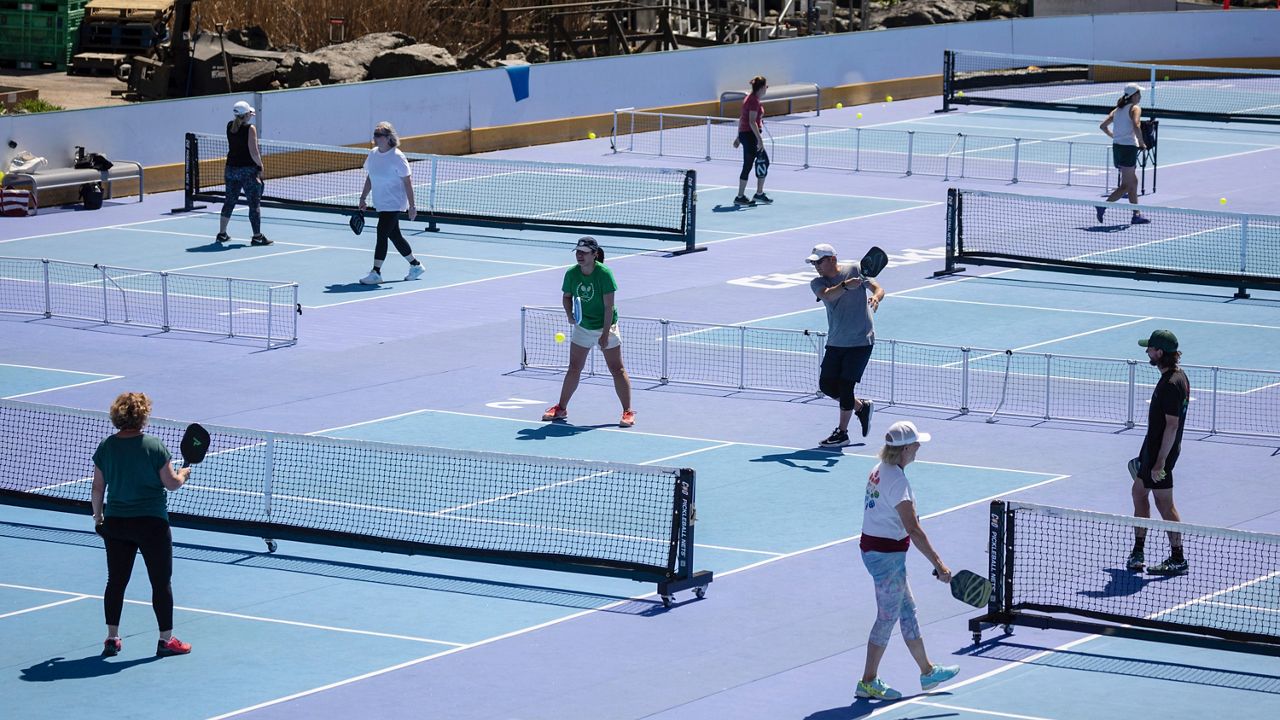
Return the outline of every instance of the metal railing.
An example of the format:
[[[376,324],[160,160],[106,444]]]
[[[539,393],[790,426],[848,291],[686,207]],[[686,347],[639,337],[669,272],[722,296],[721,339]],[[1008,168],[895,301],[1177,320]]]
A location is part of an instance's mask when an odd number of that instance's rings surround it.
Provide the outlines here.
[[[1027,182],[1112,189],[1111,145],[1102,143],[873,128],[843,127],[765,121],[765,140],[771,163],[781,166],[939,176],[947,180],[964,178]],[[614,152],[741,162],[742,151],[732,146],[737,134],[737,119],[639,111],[628,108],[615,110],[612,143]]]
[[[106,324],[264,340],[268,348],[297,344],[298,283],[206,276],[112,267],[34,258],[0,257],[0,312],[99,322]]]
[[[881,403],[948,410],[955,412],[1115,425],[1127,428],[1146,425],[1148,399],[1160,374],[1145,362],[1127,359],[1063,355],[878,339],[858,393]],[[621,316],[618,321],[626,366],[632,379],[739,390],[816,396],[825,332]],[[1193,387],[1186,428],[1190,431],[1280,438],[1280,371],[1182,365]],[[554,335],[567,329],[562,308],[521,307],[521,368],[564,370],[568,363],[568,342],[555,343]],[[583,374],[609,375],[602,360],[592,352]]]

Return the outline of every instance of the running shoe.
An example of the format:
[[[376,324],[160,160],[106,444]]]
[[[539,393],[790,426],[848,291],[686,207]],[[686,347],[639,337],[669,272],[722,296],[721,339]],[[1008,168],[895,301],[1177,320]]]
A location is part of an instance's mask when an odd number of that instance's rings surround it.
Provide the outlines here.
[[[1148,224],[1151,222],[1148,218],[1138,213],[1134,213],[1131,218],[1131,225]]]
[[[252,235],[251,245],[256,246],[267,246],[273,244],[273,242],[260,233]]]
[[[855,415],[858,419],[860,424],[861,433],[863,437],[867,437],[869,432],[870,424],[874,408],[873,402],[869,400],[864,399],[860,410],[855,411]]]
[[[184,655],[190,653],[192,648],[191,644],[183,642],[175,636],[171,636],[168,641],[158,641],[156,655],[161,657],[165,657],[179,655]]]
[[[1175,560],[1172,557],[1157,565],[1147,567],[1146,572],[1151,575],[1176,576],[1185,575],[1189,569],[1189,563],[1184,559],[1179,559]]]
[[[1127,570],[1134,572],[1142,572],[1145,566],[1145,561],[1144,552],[1140,550],[1133,550],[1128,557],[1126,565]]]
[[[118,637],[114,637],[105,639],[101,657],[113,657],[119,654],[122,649],[122,640]]]
[[[836,428],[828,437],[820,442],[820,445],[824,447],[842,447],[850,444],[850,440],[847,431]]]
[[[360,284],[369,285],[377,285],[382,283],[382,278],[379,272],[372,271],[358,281]]]
[[[744,195],[740,195],[735,197],[733,203],[737,206],[750,206],[755,205],[753,201]]]
[[[1095,208],[1097,220],[1099,223],[1103,223],[1106,210],[1106,206],[1097,206]]]
[[[863,698],[869,698],[889,700],[896,700],[902,698],[902,693],[888,686],[884,681],[877,677],[869,683],[863,681],[859,681],[855,692],[856,697]]]
[[[930,672],[920,676],[922,690],[928,691],[949,680],[956,676],[961,671],[958,665],[945,666],[934,664],[931,668]]]
[[[542,419],[545,422],[557,420],[563,420],[567,418],[567,411],[558,405],[553,405],[544,412]]]
[[[405,277],[405,281],[410,281],[415,280],[421,277],[425,274],[425,267],[420,263],[416,265],[411,265],[408,273]]]
[[[215,240],[219,243],[225,243],[230,241],[231,237],[227,233],[223,232],[219,232],[216,236]]]
[[[773,200],[766,195],[766,194],[762,192],[760,193],[755,193],[752,199],[752,203],[754,204],[758,203],[763,204],[772,204]]]
[[[625,410],[622,414],[619,424],[622,427],[632,427],[635,423],[635,412],[632,410]]]

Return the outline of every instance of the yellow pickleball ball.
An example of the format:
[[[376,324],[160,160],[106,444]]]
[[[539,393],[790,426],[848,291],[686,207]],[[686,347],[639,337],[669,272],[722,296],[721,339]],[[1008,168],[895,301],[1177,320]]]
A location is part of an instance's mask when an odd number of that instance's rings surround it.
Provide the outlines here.
[[[838,109],[842,109],[843,107],[843,103],[841,102],[837,102],[836,104],[836,108]]]
[[[893,101],[893,97],[891,95],[887,95],[885,98],[886,103],[887,102],[891,102]]]
[[[588,132],[588,138],[591,139],[596,139],[596,133],[592,132]]]
[[[864,116],[863,115],[860,111],[858,114],[857,112],[857,118],[860,119]]]
[[[1219,203],[1224,205],[1227,204],[1227,200],[1225,197],[1221,197],[1223,198],[1220,198]]]
[[[963,97],[964,95],[964,91],[958,91],[957,94],[958,97]]]
[[[554,336],[555,342],[559,343],[563,343],[566,338],[565,334],[562,332],[557,332]]]

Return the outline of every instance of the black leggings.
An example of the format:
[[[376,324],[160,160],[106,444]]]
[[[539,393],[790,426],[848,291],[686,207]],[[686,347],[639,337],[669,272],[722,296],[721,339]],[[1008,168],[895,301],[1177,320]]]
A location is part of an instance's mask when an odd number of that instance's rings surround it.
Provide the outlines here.
[[[744,181],[749,179],[754,167],[754,162],[759,149],[755,134],[749,130],[744,132],[739,132],[738,137],[743,153],[743,164],[739,179]]]
[[[399,212],[378,212],[378,221],[376,234],[375,257],[375,263],[380,264],[386,258],[388,250],[388,239],[394,244],[398,252],[403,256],[413,255],[412,248],[402,235],[399,224]]]
[[[144,516],[140,517],[107,517],[100,530],[106,545],[108,576],[104,597],[104,604],[106,624],[114,626],[120,624],[126,588],[131,576],[137,552],[141,550],[152,588],[152,604],[160,632],[172,631],[173,625],[173,598],[171,585],[172,565],[172,538],[169,523],[160,517]]]

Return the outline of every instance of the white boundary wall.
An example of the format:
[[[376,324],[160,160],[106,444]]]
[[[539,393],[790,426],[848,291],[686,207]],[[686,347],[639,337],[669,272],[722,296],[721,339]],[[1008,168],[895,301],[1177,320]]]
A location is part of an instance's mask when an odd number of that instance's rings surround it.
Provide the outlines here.
[[[500,68],[303,89],[195,98],[0,118],[0,139],[65,165],[74,145],[149,166],[181,163],[184,132],[222,133],[233,102],[244,99],[259,108],[258,123],[263,138],[326,144],[352,144],[365,141],[374,122],[389,119],[404,136],[607,113],[618,107],[658,107],[714,100],[722,90],[743,86],[753,74],[767,75],[774,84],[803,81],[826,87],[940,73],[944,48],[1100,59],[1143,60],[1280,56],[1280,10],[1233,10],[1228,12],[1154,13],[1026,18],[893,29],[534,65],[530,70],[530,98],[515,103],[506,71]],[[0,143],[0,160],[6,162],[13,151]]]

